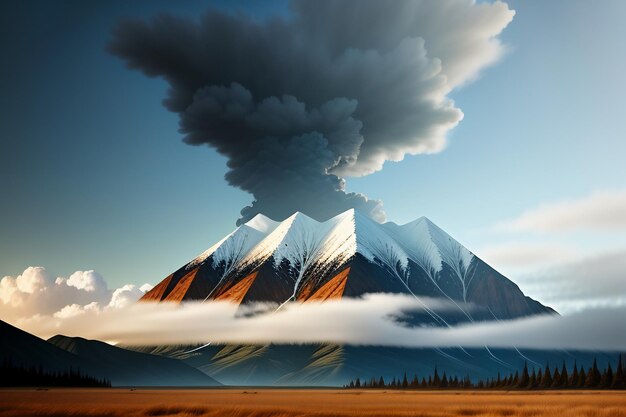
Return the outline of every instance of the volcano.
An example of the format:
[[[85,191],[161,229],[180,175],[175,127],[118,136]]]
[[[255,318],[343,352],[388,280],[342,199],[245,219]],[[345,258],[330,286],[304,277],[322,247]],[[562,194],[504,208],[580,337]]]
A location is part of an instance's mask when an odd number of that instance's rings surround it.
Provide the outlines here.
[[[196,300],[226,300],[237,303],[273,302],[279,305],[291,301],[307,302],[346,297],[358,297],[368,293],[405,293],[417,297],[442,298],[457,307],[459,316],[469,319],[505,319],[544,313],[555,313],[552,309],[524,295],[518,286],[476,256],[426,217],[401,225],[390,222],[381,224],[352,209],[321,223],[297,211],[280,223],[260,214],[238,228],[185,265],[169,275],[143,297],[141,301],[176,302]],[[445,324],[445,319],[433,312],[428,319],[437,324]]]

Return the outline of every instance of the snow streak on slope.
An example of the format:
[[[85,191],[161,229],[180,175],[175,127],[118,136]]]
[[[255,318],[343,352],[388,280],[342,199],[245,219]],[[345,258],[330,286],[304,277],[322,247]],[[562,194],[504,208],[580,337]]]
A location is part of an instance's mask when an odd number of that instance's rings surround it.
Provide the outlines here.
[[[441,229],[429,220],[426,219],[432,240],[439,249],[443,262],[451,267],[462,284],[463,290],[463,298],[466,302],[467,291],[473,275],[469,274],[471,264],[474,259],[474,255],[463,246],[453,239]]]
[[[275,222],[262,215],[258,215],[223,239],[187,265],[187,270],[204,262],[211,262],[212,267],[221,272],[221,281],[234,273],[253,270],[271,259],[275,269],[287,274],[286,279],[293,281],[293,294],[290,300],[296,298],[304,280],[312,279],[317,283],[330,273],[336,271],[358,253],[371,262],[381,267],[402,282],[409,292],[409,259],[422,268],[436,287],[445,263],[462,283],[464,299],[471,279],[470,268],[474,255],[427,219],[423,217],[413,222],[400,226],[393,223],[379,224],[351,209],[324,222],[318,222],[301,213],[297,212],[282,222]],[[442,295],[449,297],[442,289]]]
[[[402,248],[384,229],[381,225],[362,215],[355,213],[355,226],[356,232],[357,252],[369,260],[380,265],[393,275],[402,280],[408,286],[408,255]]]
[[[238,266],[238,269],[244,269],[253,268],[259,265],[269,259],[280,245],[289,231],[293,223],[300,213],[296,213],[282,222],[278,223],[277,227],[275,228],[255,246],[247,253]]]
[[[270,232],[276,228],[279,223],[272,220],[261,214],[259,214],[248,222],[238,228],[193,260],[187,265],[186,269],[190,269],[202,263],[212,255],[212,264],[215,269],[223,262],[226,266],[226,270],[230,271],[255,246]]]
[[[289,267],[289,278],[294,279],[294,287],[291,299],[296,297],[302,281],[306,276],[313,275],[320,277],[348,261],[356,252],[356,242],[353,210],[349,210],[325,222],[320,223],[298,212],[286,220],[271,234],[254,248],[244,262],[251,265],[263,262],[272,256],[275,268],[278,269],[283,263],[287,263]]]
[[[338,266],[343,264],[353,257],[357,250],[357,238],[355,232],[355,211],[351,209],[334,217],[326,222],[330,225],[324,243],[324,250],[319,253],[316,261],[316,265],[319,269],[324,265],[333,265]]]
[[[379,265],[407,284],[408,280],[408,257],[399,244],[394,241],[379,224],[351,209],[325,222],[318,222],[298,212],[288,220],[292,219],[286,232],[278,244],[272,238],[265,239],[273,242],[266,244],[264,240],[259,246],[267,250],[260,258],[266,258],[271,248],[274,248],[272,254],[276,269],[286,260],[291,268],[291,277],[295,282],[292,298],[296,296],[303,278],[309,275],[320,277],[343,264],[359,253],[371,262]],[[252,258],[259,256],[254,249]]]
[[[425,217],[422,217],[414,221],[401,226],[391,223],[383,225],[407,250],[411,259],[421,267],[436,285],[444,264],[449,266],[461,283],[463,290],[463,299],[466,300],[467,290],[471,281],[470,267],[475,256],[462,245]]]
[[[383,225],[392,236],[404,246],[411,259],[426,272],[427,275],[434,281],[437,275],[442,269],[442,258],[439,249],[431,237],[426,218],[422,217],[403,226],[399,226],[394,223],[387,223]]]
[[[319,223],[297,211],[288,231],[280,243],[275,249],[273,253],[274,264],[277,269],[284,261],[288,262],[290,269],[290,278],[294,279],[294,286],[292,296],[286,301],[289,301],[295,298],[301,282],[306,273],[315,263],[317,259],[325,249],[324,244],[329,231],[332,226],[331,222]]]
[[[349,210],[325,222],[320,223],[304,215],[299,213],[282,243],[273,254],[274,262],[277,267],[285,260],[289,262],[295,282],[291,299],[296,299],[302,280],[308,275],[314,275],[320,278],[333,269],[349,260],[355,254],[356,246],[354,228],[354,210]]]

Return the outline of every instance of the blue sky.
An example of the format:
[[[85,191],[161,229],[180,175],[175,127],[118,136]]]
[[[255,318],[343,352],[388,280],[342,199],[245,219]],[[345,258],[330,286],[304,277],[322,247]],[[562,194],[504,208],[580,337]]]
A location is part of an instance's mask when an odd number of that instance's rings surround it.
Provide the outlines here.
[[[286,2],[89,2],[57,2],[8,2],[0,19],[3,64],[0,68],[0,181],[0,275],[17,275],[29,265],[43,265],[57,275],[67,276],[77,270],[96,269],[113,287],[127,283],[155,283],[232,230],[240,209],[251,201],[251,196],[225,184],[226,160],[210,148],[184,145],[178,132],[178,117],[161,106],[167,84],[126,69],[122,61],[104,51],[112,27],[121,16],[149,17],[161,11],[190,16],[201,14],[208,4],[231,10],[240,8],[260,18],[287,11]],[[502,253],[508,248],[549,248],[563,252],[563,263],[626,248],[626,234],[618,218],[616,229],[594,226],[541,231],[530,226],[509,232],[495,226],[548,204],[581,200],[604,190],[619,196],[626,188],[626,144],[624,140],[626,55],[623,46],[626,3],[618,0],[601,2],[561,1],[508,1],[517,14],[501,36],[508,52],[496,65],[483,71],[478,79],[451,94],[466,117],[450,134],[448,148],[439,154],[410,156],[400,163],[387,163],[382,171],[365,177],[348,179],[348,189],[384,201],[388,219],[403,224],[424,214],[520,284],[546,266],[531,259],[521,266]],[[532,287],[532,278],[526,280],[532,295],[541,297],[542,286]]]

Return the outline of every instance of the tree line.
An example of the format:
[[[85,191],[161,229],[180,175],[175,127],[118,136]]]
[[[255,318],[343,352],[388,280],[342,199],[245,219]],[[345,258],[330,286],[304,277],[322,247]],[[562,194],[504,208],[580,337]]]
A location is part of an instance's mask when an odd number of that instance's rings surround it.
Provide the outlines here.
[[[5,359],[0,368],[0,386],[5,387],[31,387],[35,386],[58,387],[111,387],[111,382],[105,378],[97,378],[84,374],[78,369],[71,368],[64,371],[50,371],[44,370],[41,366],[37,367],[27,367],[23,365],[15,365],[9,360]]]
[[[349,382],[343,388],[374,388],[397,389],[510,389],[527,390],[566,389],[626,389],[626,367],[621,354],[618,359],[617,366],[614,371],[610,363],[601,371],[598,367],[595,358],[592,365],[586,371],[583,366],[578,367],[575,361],[569,372],[564,360],[561,367],[556,366],[552,369],[548,363],[544,368],[530,370],[526,362],[521,373],[517,371],[503,377],[498,371],[497,377],[472,381],[469,375],[462,377],[447,375],[445,371],[441,376],[436,367],[431,375],[421,377],[421,379],[416,375],[409,379],[406,372],[402,378],[394,378],[388,381],[381,377],[361,381],[359,377]]]

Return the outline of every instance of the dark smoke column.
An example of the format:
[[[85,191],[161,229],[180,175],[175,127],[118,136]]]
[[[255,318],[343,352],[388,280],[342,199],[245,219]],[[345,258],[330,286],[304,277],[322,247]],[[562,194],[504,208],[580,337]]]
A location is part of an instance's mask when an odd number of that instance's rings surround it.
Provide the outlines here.
[[[241,210],[240,224],[260,212],[279,221],[298,210],[321,221],[352,207],[379,221],[386,220],[381,201],[345,191],[345,176],[364,176],[381,169],[386,160],[401,161],[406,154],[434,153],[444,149],[446,133],[462,119],[462,113],[446,95],[476,76],[479,70],[499,59],[502,47],[496,37],[512,19],[514,13],[504,3],[476,4],[470,0],[412,1],[345,0],[339,1],[291,2],[291,17],[258,21],[240,14],[233,16],[212,9],[198,22],[162,14],[151,21],[127,20],[116,25],[108,50],[126,61],[127,65],[151,76],[163,77],[171,85],[164,106],[178,114],[185,142],[194,145],[209,145],[228,158],[227,182],[254,195],[254,202]]]

